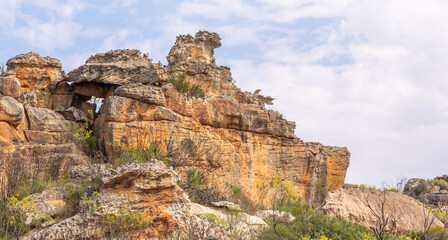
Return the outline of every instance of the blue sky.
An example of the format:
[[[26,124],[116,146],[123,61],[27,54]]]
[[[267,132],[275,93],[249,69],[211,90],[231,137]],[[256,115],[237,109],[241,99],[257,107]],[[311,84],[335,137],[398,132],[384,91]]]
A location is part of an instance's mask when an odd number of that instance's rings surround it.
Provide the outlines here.
[[[148,53],[155,62],[166,63],[166,56],[177,35],[205,30],[219,32],[223,46],[215,51],[217,64],[230,66],[237,85],[247,92],[262,88],[262,93],[276,98],[274,108],[297,123],[296,135],[306,141],[318,141],[328,145],[345,146],[353,153],[346,182],[376,184],[393,181],[398,177],[418,177],[429,178],[448,173],[448,46],[448,2],[433,0],[255,0],[251,1],[231,0],[194,0],[172,1],[151,0],[93,1],[70,0],[66,1],[48,0],[0,0],[0,63],[18,54],[35,51],[44,56],[56,57],[62,61],[67,72],[79,66],[92,54],[118,48],[136,48]]]

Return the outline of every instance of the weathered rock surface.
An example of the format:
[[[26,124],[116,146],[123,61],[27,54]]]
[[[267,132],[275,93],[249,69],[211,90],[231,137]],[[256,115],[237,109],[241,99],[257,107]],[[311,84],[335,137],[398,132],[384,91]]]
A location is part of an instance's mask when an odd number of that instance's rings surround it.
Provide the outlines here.
[[[19,102],[23,104],[23,106],[37,107],[38,103],[38,97],[36,91],[27,91],[23,93],[22,93],[18,99]]]
[[[33,221],[43,219],[47,216],[51,216],[53,218],[63,215],[67,204],[66,203],[65,199],[67,195],[66,189],[61,187],[57,187],[32,195],[31,200],[34,204],[36,208],[33,214],[29,214],[29,215],[25,222],[27,225],[31,225]]]
[[[51,110],[50,109],[42,108],[27,107],[26,110],[27,114],[30,124],[30,130],[46,131],[51,132],[66,132],[70,131],[70,127],[73,124],[77,124],[70,121],[66,120],[62,115]]]
[[[24,111],[24,109],[22,105],[16,100],[12,97],[8,96],[0,96],[0,121],[3,121],[8,123],[15,127],[17,127],[21,122],[23,117]]]
[[[238,211],[242,211],[241,207],[237,204],[227,201],[219,201],[217,202],[211,202],[210,204],[215,207],[229,209],[227,210]]]
[[[219,34],[211,33],[204,31],[200,31],[193,37],[190,35],[181,35],[176,38],[176,41],[167,58],[168,62],[168,69],[175,70],[174,75],[180,72],[186,73],[186,81],[192,84],[199,84],[206,94],[215,96],[224,95],[235,95],[242,92],[232,83],[230,68],[223,66],[216,66],[214,55],[214,49],[221,46]]]
[[[396,229],[398,232],[411,231],[422,231],[425,226],[425,220],[431,220],[433,216],[421,203],[410,197],[401,193],[393,192],[387,192],[356,189],[339,189],[328,194],[325,205],[322,208],[325,213],[331,216],[337,217],[341,219],[350,220],[370,228],[377,224],[377,219],[374,213],[369,209],[368,204],[372,207],[373,211],[380,216],[383,216],[389,219],[388,229],[390,229],[393,220],[397,220]],[[439,219],[435,219],[433,226],[443,226]],[[380,214],[383,208],[385,214]]]
[[[233,84],[230,69],[224,66],[217,66],[213,55],[214,49],[221,45],[219,35],[202,31],[193,36],[187,35],[179,36],[168,57],[168,66],[155,64],[138,50],[114,50],[92,56],[83,65],[69,73],[69,77],[65,79],[60,62],[56,59],[40,57],[37,53],[20,55],[8,61],[7,76],[19,78],[23,92],[19,99],[25,106],[25,115],[17,129],[18,136],[28,142],[53,144],[64,143],[73,135],[67,125],[80,121],[80,110],[94,121],[93,129],[100,147],[112,162],[119,154],[116,143],[128,147],[134,147],[143,142],[160,141],[166,149],[168,141],[178,147],[187,142],[192,146],[199,146],[201,153],[197,166],[204,169],[218,168],[209,174],[217,188],[223,190],[227,183],[238,186],[253,200],[258,199],[257,184],[273,176],[283,176],[293,184],[293,188],[304,201],[313,202],[322,200],[322,192],[342,187],[349,162],[350,154],[346,148],[324,146],[319,143],[305,143],[294,135],[295,123],[287,120],[279,113],[266,109],[265,105],[272,104],[273,98],[261,95],[259,89],[253,93],[243,92]],[[166,82],[171,77],[175,78],[180,73],[185,73],[188,84],[197,84],[204,90],[204,94],[198,95],[179,93],[172,84]],[[91,116],[86,113],[90,110],[94,111],[102,104],[100,111]],[[15,145],[5,137],[1,141],[10,147]],[[57,109],[62,115],[45,108]],[[36,88],[36,93],[28,92]],[[92,102],[96,97],[99,102]]]
[[[172,231],[186,223],[182,220],[201,219],[202,215],[210,213],[214,214],[225,219],[226,215],[222,212],[189,202],[188,197],[177,184],[179,177],[172,169],[165,166],[162,162],[156,160],[146,163],[134,163],[114,169],[101,169],[104,187],[101,193],[94,200],[98,208],[93,212],[79,213],[72,217],[28,235],[25,239],[80,239],[104,237],[103,220],[108,216],[116,216],[120,209],[126,209],[133,213],[144,213],[146,221],[151,223],[148,228],[138,229],[133,233],[122,233],[125,235],[113,236],[117,238],[128,238],[151,239]],[[261,219],[245,214],[244,218],[249,221],[242,223],[241,228],[247,230],[266,225]],[[88,167],[77,168],[72,176],[81,175],[95,177],[98,171]],[[224,234],[220,239],[227,239]],[[201,224],[208,223],[203,219]]]
[[[96,54],[88,59],[85,64],[72,71],[68,74],[69,80],[77,83],[88,82],[92,82],[108,84],[146,83],[151,83],[166,82],[169,78],[161,64],[154,64],[145,56],[143,56],[139,50],[112,50],[108,52]]]
[[[54,89],[58,83],[66,78],[66,75],[62,69],[62,63],[58,59],[47,57],[41,57],[37,52],[30,52],[30,53],[18,55],[8,60],[6,64],[8,68],[4,75],[16,78],[20,81],[22,92],[33,90],[39,90],[48,88],[50,89]]]
[[[160,88],[149,85],[144,85],[140,83],[135,84],[131,84],[123,86],[118,87],[115,91],[115,95],[130,98],[142,102],[155,105],[161,106],[165,106],[167,105],[164,93],[162,89]]]
[[[18,79],[17,78],[9,77],[0,77],[0,95],[13,97],[13,98],[17,99],[20,95],[20,83]]]
[[[289,223],[293,222],[296,218],[291,214],[290,213],[276,210],[263,210],[256,212],[256,214],[255,215],[265,220],[272,220],[275,216],[276,221],[283,221],[287,223]]]
[[[403,193],[416,199],[425,204],[428,204],[434,207],[439,208],[443,210],[448,210],[448,190],[436,185],[424,179],[417,178],[409,179],[404,188]],[[447,182],[448,178],[448,174],[440,177],[434,178],[440,180]]]

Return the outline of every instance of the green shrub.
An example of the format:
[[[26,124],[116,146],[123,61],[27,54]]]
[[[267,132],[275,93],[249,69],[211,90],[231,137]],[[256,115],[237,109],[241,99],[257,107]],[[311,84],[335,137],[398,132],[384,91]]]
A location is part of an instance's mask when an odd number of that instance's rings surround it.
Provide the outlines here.
[[[0,236],[4,239],[17,239],[25,234],[31,230],[31,227],[24,223],[30,214],[32,217],[32,225],[37,226],[41,225],[42,221],[47,222],[53,221],[53,217],[52,219],[51,216],[42,214],[37,212],[36,204],[32,200],[33,195],[20,198],[19,199],[19,195],[16,195],[0,202]]]
[[[41,191],[47,190],[60,185],[57,181],[52,181],[51,174],[46,173],[43,178],[35,177],[37,178],[29,179],[29,178],[24,180],[20,182],[16,190],[15,189],[15,194],[21,197],[25,197],[33,194],[43,192]]]
[[[437,179],[433,179],[428,182],[430,183],[439,187],[440,187],[440,190],[448,190],[448,182],[447,182],[443,180]]]
[[[388,192],[401,192],[401,190],[397,188],[384,188],[383,191]]]
[[[102,226],[104,236],[108,239],[122,238],[126,238],[134,237],[138,238],[137,236],[140,230],[145,228],[149,226],[153,222],[146,220],[146,214],[142,212],[132,212],[128,209],[124,208],[120,208],[116,214],[112,214],[108,215],[102,219],[100,223]]]
[[[93,151],[97,150],[97,139],[95,135],[94,136],[93,131],[90,126],[88,117],[84,115],[83,120],[84,122],[81,124],[67,124],[66,126],[69,128],[73,135],[73,138],[76,142],[77,143],[81,145],[84,151],[85,152],[90,155]],[[89,110],[88,113],[91,117],[94,114],[92,110]]]
[[[173,84],[177,91],[183,93],[202,94],[203,92],[203,90],[199,85],[195,84],[193,84],[190,88],[190,84],[184,80],[186,79],[186,73],[178,73],[177,76],[175,70],[170,80],[170,83]]]
[[[362,239],[374,239],[372,232],[368,229],[360,225],[328,216],[312,207],[296,202],[288,207],[282,209],[291,213],[296,218],[292,223],[288,225],[284,223],[278,222],[277,223],[269,222],[269,227],[260,232],[256,239],[280,239],[278,235],[279,234],[285,239],[300,239],[299,236],[303,239],[329,239],[351,239],[355,240]],[[276,230],[278,234],[274,231],[274,224],[276,224]]]
[[[99,191],[102,187],[103,183],[100,177],[86,180],[79,185],[76,185],[72,183],[66,183],[65,188],[67,193],[65,199],[66,204],[64,213],[62,217],[66,218],[70,217],[74,215],[81,210],[81,211],[85,213],[87,209],[90,213],[95,206],[89,206],[90,202],[89,199],[94,198],[99,196]]]
[[[170,164],[166,159],[162,159],[162,152],[159,144],[155,142],[153,142],[146,148],[139,146],[135,148],[130,148],[124,151],[120,158],[116,159],[114,162],[113,167],[116,168],[125,164],[135,162],[144,163],[148,162],[152,159],[159,159],[163,160],[166,165]]]
[[[438,227],[432,227],[429,231],[426,236],[426,239],[431,239],[444,240],[448,240],[448,228],[444,228],[440,227],[436,226]]]

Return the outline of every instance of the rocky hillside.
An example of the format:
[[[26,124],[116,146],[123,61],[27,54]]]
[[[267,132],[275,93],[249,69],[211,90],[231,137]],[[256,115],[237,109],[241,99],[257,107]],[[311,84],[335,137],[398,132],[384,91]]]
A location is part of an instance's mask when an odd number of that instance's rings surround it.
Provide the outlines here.
[[[339,189],[343,184],[349,163],[350,153],[346,148],[325,146],[319,143],[306,143],[294,135],[295,123],[287,120],[278,112],[266,109],[266,105],[272,105],[273,98],[260,95],[259,90],[252,93],[242,91],[234,85],[229,67],[217,66],[213,55],[215,49],[221,45],[219,35],[203,31],[194,35],[180,35],[167,56],[168,66],[153,62],[137,50],[116,50],[97,54],[87,59],[85,64],[65,75],[62,63],[55,58],[43,57],[33,52],[17,56],[7,61],[7,70],[0,76],[0,141],[2,161],[0,168],[1,176],[1,192],[4,197],[16,183],[17,176],[25,175],[40,176],[49,172],[53,178],[58,178],[74,166],[87,165],[92,161],[113,163],[127,149],[147,147],[156,142],[165,153],[171,153],[171,157],[183,155],[173,162],[179,167],[194,165],[210,179],[209,184],[221,191],[228,184],[240,187],[252,199],[258,199],[257,185],[270,177],[277,176],[284,177],[293,184],[293,188],[307,203],[322,200],[322,191]],[[90,145],[99,146],[95,151],[88,153],[77,144],[80,135],[90,140]],[[80,131],[75,126],[86,127],[87,131]]]
[[[418,178],[413,178],[408,181],[405,186],[403,193],[412,197],[424,203],[436,208],[439,208],[444,211],[448,211],[448,175],[443,175],[443,176],[435,178],[431,180],[427,180]]]

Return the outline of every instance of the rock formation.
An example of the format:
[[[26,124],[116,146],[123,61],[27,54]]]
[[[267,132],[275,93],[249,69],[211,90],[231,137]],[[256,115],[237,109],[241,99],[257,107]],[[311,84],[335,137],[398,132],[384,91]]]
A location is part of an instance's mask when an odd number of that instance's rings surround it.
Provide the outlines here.
[[[416,178],[409,179],[404,188],[403,193],[416,199],[425,204],[428,204],[433,207],[446,211],[448,210],[448,175],[443,175],[432,180],[428,180]]]
[[[109,237],[113,239],[151,239],[169,232],[173,232],[179,225],[191,224],[187,221],[201,221],[201,225],[210,224],[202,217],[207,214],[222,219],[226,219],[226,213],[218,209],[213,209],[190,202],[186,194],[177,184],[180,176],[170,168],[166,167],[162,162],[155,160],[147,163],[135,163],[114,169],[107,169],[97,165],[89,167],[78,167],[72,170],[71,176],[76,178],[81,175],[83,179],[101,176],[104,186],[100,194],[96,194],[93,202],[89,205],[96,206],[95,212],[83,211],[58,223],[51,222],[49,226],[38,231],[32,232],[23,239],[84,239]],[[45,192],[33,198],[40,213],[54,216],[59,213],[60,206],[65,205],[63,198],[64,193],[59,187]],[[117,229],[110,229],[108,220],[114,217],[120,219],[123,210],[128,214],[143,213],[141,221],[145,221],[149,225],[142,228],[135,229],[131,232],[119,231],[118,227],[123,228],[130,222],[118,222]],[[259,218],[245,214],[242,214],[243,219],[239,224],[244,239],[250,236],[250,230],[266,225],[264,221]],[[225,236],[231,234],[225,228],[217,229],[221,231],[215,234],[221,239],[231,239]]]
[[[381,218],[388,219],[387,229],[391,230],[392,225],[396,224],[395,232],[418,231],[424,231],[426,223],[434,219],[433,226],[443,226],[443,223],[438,219],[434,217],[430,210],[425,208],[421,203],[410,197],[398,192],[386,192],[378,190],[364,190],[357,188],[344,188],[328,193],[325,204],[322,208],[325,213],[331,216],[355,222],[370,228],[375,228],[379,222],[377,216]]]
[[[197,167],[210,181],[206,184],[218,191],[224,191],[228,184],[239,187],[252,200],[259,200],[258,184],[272,177],[284,177],[303,201],[314,203],[321,201],[327,190],[335,190],[343,185],[350,155],[346,148],[325,146],[319,143],[306,143],[294,135],[295,123],[285,119],[278,112],[266,109],[265,104],[272,105],[274,98],[260,95],[260,89],[252,93],[244,92],[234,85],[229,67],[217,66],[213,53],[221,44],[218,34],[201,31],[194,36],[184,35],[178,37],[168,56],[168,66],[154,62],[138,50],[114,50],[92,56],[83,65],[66,75],[59,60],[33,53],[18,55],[7,62],[8,68],[0,77],[0,197],[10,196],[20,180],[27,177],[35,178],[50,174],[53,179],[59,179],[69,173],[73,182],[100,177],[104,185],[97,196],[88,187],[84,192],[96,208],[92,211],[83,208],[74,215],[59,222],[47,223],[29,233],[25,239],[80,239],[100,237],[113,229],[104,229],[104,220],[127,209],[127,214],[142,212],[143,220],[150,225],[127,237],[148,238],[176,230],[179,225],[195,222],[197,226],[211,227],[210,221],[221,224],[227,216],[225,210],[238,211],[240,207],[224,202],[216,202],[214,209],[190,202],[177,183],[179,175],[159,161],[127,164],[115,169],[106,169],[105,165],[92,165],[93,161],[104,163],[113,163],[122,156],[124,150],[139,147],[149,147],[154,141],[181,171]],[[38,216],[62,217],[67,206],[68,189],[60,187],[37,194],[31,198],[36,204]],[[249,236],[252,229],[266,224],[260,218],[240,213],[244,221],[232,229],[221,227],[212,231],[225,239],[235,229]],[[179,80],[189,92],[179,91]],[[25,224],[32,225],[35,215],[31,215]],[[194,87],[202,91],[190,91]],[[226,205],[227,210],[218,208]],[[205,221],[204,216],[213,218]]]
[[[322,201],[322,192],[342,188],[349,163],[350,153],[346,148],[325,146],[319,143],[306,143],[294,135],[295,123],[287,120],[280,113],[265,108],[265,104],[272,105],[273,98],[260,95],[258,89],[255,93],[243,92],[233,84],[230,69],[224,66],[217,66],[213,54],[215,49],[221,45],[219,34],[202,31],[193,36],[184,34],[178,37],[167,58],[168,66],[154,63],[137,50],[114,50],[89,57],[85,64],[65,75],[60,62],[53,58],[44,58],[35,53],[19,55],[7,61],[8,69],[0,79],[3,93],[9,95],[1,99],[6,105],[0,109],[0,123],[4,124],[0,138],[0,143],[13,150],[28,144],[70,144],[70,125],[82,123],[88,117],[100,148],[107,156],[109,162],[113,162],[120,154],[119,146],[134,147],[155,141],[160,142],[165,151],[173,145],[180,146],[185,143],[202,148],[202,155],[195,160],[201,170],[215,169],[206,176],[214,180],[213,186],[222,190],[228,184],[239,186],[253,199],[257,199],[257,184],[270,177],[281,176],[293,183],[293,188],[305,202]],[[179,92],[168,80],[177,78],[183,73],[188,85],[196,84],[203,90],[203,94],[188,94]],[[20,84],[20,95],[17,101],[17,80]],[[78,159],[84,159],[80,150]]]

